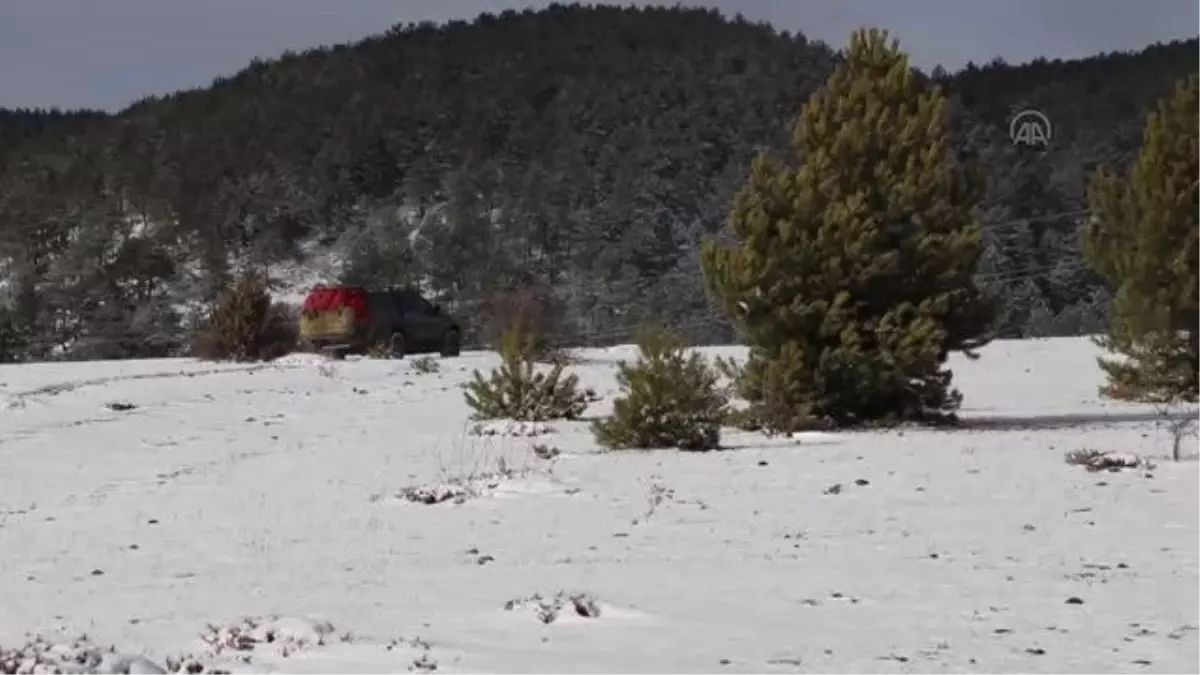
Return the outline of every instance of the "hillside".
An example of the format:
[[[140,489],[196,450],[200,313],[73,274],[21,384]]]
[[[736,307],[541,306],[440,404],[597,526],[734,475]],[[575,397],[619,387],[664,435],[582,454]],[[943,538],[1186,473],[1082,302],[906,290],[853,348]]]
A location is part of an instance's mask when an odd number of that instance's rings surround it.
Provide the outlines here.
[[[966,398],[961,429],[799,434],[794,440],[726,429],[724,452],[600,451],[584,421],[518,426],[490,423],[476,436],[459,384],[497,363],[496,354],[476,353],[441,361],[440,373],[423,373],[411,363],[365,359],[331,363],[304,354],[250,367],[173,359],[0,367],[0,454],[0,548],[6,555],[0,582],[0,662],[34,656],[25,631],[43,633],[42,649],[86,632],[93,642],[66,646],[85,665],[104,645],[162,663],[186,653],[215,672],[479,672],[1197,672],[1198,531],[1196,463],[1166,460],[1172,441],[1153,407],[1099,401],[1098,349],[1085,339],[995,341],[976,362],[955,356],[951,363]],[[572,372],[602,397],[586,414],[607,415],[617,388],[614,363],[633,349],[583,350]],[[1066,463],[1063,454],[1087,447],[1158,465],[1100,474]],[[408,487],[463,489],[461,503],[416,504],[401,498]],[[579,616],[570,602],[555,615],[527,599],[538,593],[550,607],[559,591],[579,598],[589,616]],[[562,451],[553,461],[535,455],[538,443]],[[285,617],[245,629],[242,617]],[[708,355],[744,356],[738,348],[707,348]],[[111,666],[81,672],[156,672]]]
[[[838,56],[823,44],[706,10],[561,6],[480,17],[473,22],[397,27],[366,41],[255,63],[210,87],[142,101],[115,115],[9,112],[0,114],[0,273],[8,292],[0,326],[0,358],[166,355],[181,349],[185,308],[211,297],[232,270],[250,265],[276,274],[337,261],[335,276],[377,283],[416,283],[469,321],[474,336],[486,326],[489,305],[501,290],[533,285],[550,301],[563,341],[580,344],[622,341],[642,318],[666,318],[696,340],[722,342],[733,335],[702,292],[695,253],[697,240],[721,227],[731,196],[758,150],[782,151],[798,106],[825,80]],[[1080,263],[1075,237],[1088,172],[1098,163],[1125,165],[1137,147],[1143,114],[1178,78],[1197,71],[1197,40],[1077,61],[970,67],[959,73],[932,73],[953,97],[960,151],[977,157],[990,180],[980,219],[992,225],[981,281],[1005,299],[1000,335],[1078,334],[1101,325],[1107,295],[1102,283]],[[1007,138],[1009,117],[1031,106],[1052,118],[1056,136],[1045,154],[1017,151]]]

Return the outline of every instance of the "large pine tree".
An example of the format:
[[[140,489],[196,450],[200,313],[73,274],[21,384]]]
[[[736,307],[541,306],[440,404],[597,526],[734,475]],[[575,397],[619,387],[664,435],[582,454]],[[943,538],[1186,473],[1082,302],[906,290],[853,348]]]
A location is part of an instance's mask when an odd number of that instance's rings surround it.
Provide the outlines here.
[[[734,317],[751,349],[740,387],[766,429],[787,432],[815,425],[950,419],[961,400],[944,365],[949,352],[979,348],[995,313],[972,279],[982,248],[980,231],[971,212],[981,193],[977,174],[951,156],[946,104],[943,95],[909,65],[907,57],[883,31],[861,30],[853,33],[843,61],[824,87],[803,107],[792,136],[798,163],[783,165],[764,155],[755,160],[748,183],[737,196],[727,226],[737,245],[705,244],[702,264],[711,290]]]
[[[1198,236],[1200,232],[1198,190],[1198,84],[1195,75],[1184,82],[1147,117],[1141,151],[1126,177],[1102,169],[1094,176],[1089,196],[1093,218],[1085,231],[1084,250],[1089,263],[1115,287],[1108,332],[1101,342],[1120,358],[1099,361],[1109,377],[1107,393],[1116,398],[1157,401],[1196,400],[1200,362],[1198,291]]]

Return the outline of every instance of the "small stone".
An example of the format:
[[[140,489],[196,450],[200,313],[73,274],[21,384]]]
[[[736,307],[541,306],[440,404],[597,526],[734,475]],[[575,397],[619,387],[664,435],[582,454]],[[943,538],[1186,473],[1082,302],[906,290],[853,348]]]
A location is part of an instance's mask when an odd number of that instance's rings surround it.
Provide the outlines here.
[[[830,486],[826,488],[823,492],[823,494],[828,495],[837,495],[841,493],[842,489],[842,484],[838,483]]]
[[[860,487],[869,485],[869,480],[859,478],[854,481],[856,486],[860,486]]]
[[[938,553],[931,553],[930,555],[929,553],[929,558],[935,560],[940,558],[938,557],[940,557]]]
[[[768,462],[764,460],[761,460],[757,462],[757,466],[762,467],[768,466]]]
[[[1046,651],[1042,648],[1038,647],[1039,648],[1030,648],[1025,650],[1027,654],[1036,655],[1045,655]]]
[[[1084,604],[1083,599],[1073,596],[1066,599],[1065,604],[1080,605]]]
[[[730,663],[732,662],[728,659],[721,658],[718,663],[723,666],[732,664]]]
[[[104,571],[100,569],[94,569],[90,572],[91,576],[102,576],[104,575]]]

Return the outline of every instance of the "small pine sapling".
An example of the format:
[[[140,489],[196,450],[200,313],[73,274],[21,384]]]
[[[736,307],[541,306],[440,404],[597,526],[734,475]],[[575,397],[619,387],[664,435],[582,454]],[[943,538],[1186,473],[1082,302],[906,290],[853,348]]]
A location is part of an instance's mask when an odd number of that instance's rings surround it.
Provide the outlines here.
[[[220,294],[210,315],[204,323],[195,339],[195,350],[198,356],[209,359],[243,361],[270,360],[288,354],[296,345],[298,328],[286,305],[272,302],[266,282],[257,276],[247,275]]]
[[[639,358],[633,365],[623,361],[618,364],[618,381],[625,394],[614,401],[614,412],[611,418],[594,423],[593,428],[597,441],[607,448],[675,448],[692,451],[712,450],[719,446],[720,426],[729,399],[718,385],[718,372],[698,353],[688,351],[677,336],[663,329],[643,330],[638,340]]]
[[[487,379],[477,369],[473,375],[473,380],[466,385],[465,400],[479,419],[510,419],[520,421],[544,421],[552,419],[577,419],[586,409],[588,402],[586,393],[578,391],[578,378],[574,375],[564,375],[564,366],[560,364],[553,365],[548,372],[537,372],[529,348],[532,334],[518,321],[505,331],[500,343],[501,365],[491,371]]]

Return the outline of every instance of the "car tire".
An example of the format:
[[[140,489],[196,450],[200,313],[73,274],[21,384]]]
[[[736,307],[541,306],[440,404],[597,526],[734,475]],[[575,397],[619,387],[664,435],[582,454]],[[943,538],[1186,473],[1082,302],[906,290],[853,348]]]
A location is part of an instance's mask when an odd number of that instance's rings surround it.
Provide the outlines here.
[[[441,352],[442,357],[456,357],[460,355],[461,349],[461,337],[459,331],[455,330],[449,330],[444,337]]]
[[[399,333],[393,333],[390,338],[388,344],[388,356],[393,359],[404,359],[406,346],[403,334]]]

